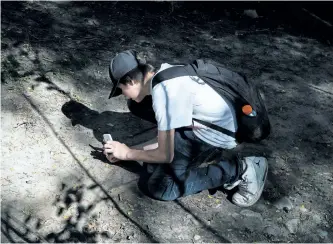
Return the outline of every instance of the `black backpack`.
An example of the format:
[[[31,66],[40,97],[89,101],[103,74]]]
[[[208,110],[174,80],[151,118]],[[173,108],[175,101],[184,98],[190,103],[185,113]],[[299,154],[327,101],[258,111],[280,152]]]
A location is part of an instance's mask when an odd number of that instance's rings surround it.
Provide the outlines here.
[[[196,76],[200,78],[217,92],[221,96],[229,101],[234,107],[236,114],[238,126],[236,133],[208,122],[192,118],[197,122],[213,129],[219,131],[236,139],[239,143],[244,142],[257,142],[266,138],[270,133],[270,124],[267,112],[264,103],[256,86],[248,81],[245,76],[229,70],[218,64],[214,64],[209,61],[199,59],[187,65],[171,67],[160,72],[155,75],[152,81],[152,85],[153,87],[162,81],[183,76]],[[249,108],[248,104],[254,111],[249,115],[245,114],[243,111],[245,107]]]

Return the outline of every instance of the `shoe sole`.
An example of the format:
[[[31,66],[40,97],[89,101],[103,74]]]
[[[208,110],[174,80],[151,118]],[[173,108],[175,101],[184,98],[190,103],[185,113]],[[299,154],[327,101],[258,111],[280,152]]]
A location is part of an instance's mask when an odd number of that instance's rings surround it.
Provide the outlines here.
[[[260,188],[251,202],[251,203],[246,204],[240,203],[241,204],[237,203],[233,203],[237,205],[237,206],[244,207],[249,207],[255,204],[259,199],[260,198],[264,188],[266,181],[268,170],[268,163],[266,158],[265,161],[267,166],[265,172],[263,182],[264,180],[264,183]]]

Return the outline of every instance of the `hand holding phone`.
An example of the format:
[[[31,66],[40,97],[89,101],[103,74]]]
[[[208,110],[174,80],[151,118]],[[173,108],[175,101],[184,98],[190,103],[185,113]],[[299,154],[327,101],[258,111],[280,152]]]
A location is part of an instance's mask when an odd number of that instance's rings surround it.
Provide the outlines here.
[[[120,160],[114,157],[113,157],[111,153],[108,153],[108,155],[106,155],[107,159],[112,163],[114,163],[120,161]],[[113,140],[110,134],[103,134],[103,142],[105,143],[109,141],[113,141]]]
[[[108,141],[112,141],[113,140],[110,134],[103,134],[103,142],[106,143]]]

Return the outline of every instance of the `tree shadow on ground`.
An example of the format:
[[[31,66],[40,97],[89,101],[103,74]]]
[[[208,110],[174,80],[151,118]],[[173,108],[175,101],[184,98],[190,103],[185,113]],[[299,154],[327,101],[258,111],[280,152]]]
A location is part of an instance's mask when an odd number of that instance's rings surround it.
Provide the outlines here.
[[[57,243],[79,242],[90,243],[96,243],[101,241],[102,239],[109,240],[113,236],[107,231],[103,230],[97,222],[97,216],[93,209],[100,203],[108,200],[107,197],[97,197],[91,202],[87,202],[85,195],[90,191],[97,187],[96,185],[86,186],[78,181],[74,187],[66,185],[66,183],[62,183],[59,192],[54,200],[53,205],[56,207],[57,217],[61,219],[59,226],[62,226],[61,230],[55,231],[45,232],[44,228],[47,227],[44,221],[30,214],[27,216],[22,210],[13,208],[9,206],[1,211],[3,211],[1,219],[1,233],[12,243],[24,241],[30,243],[50,242]]]
[[[71,184],[64,181],[59,184],[59,192],[52,201],[56,212],[56,216],[49,219],[42,219],[31,213],[27,213],[24,209],[24,202],[22,201],[19,208],[8,205],[2,209],[1,224],[2,241],[8,241],[12,243],[19,243],[23,242],[32,243],[44,243],[48,242],[57,243],[73,243],[82,242],[87,243],[112,242],[117,242],[126,238],[126,235],[118,230],[119,222],[128,224],[125,216],[125,220],[119,215],[111,214],[115,217],[111,219],[99,220],[101,212],[106,211],[116,212],[120,209],[126,212],[128,198],[125,202],[117,193],[119,199],[114,200],[117,204],[116,208],[105,205],[110,201],[110,197],[100,193],[100,186],[96,184],[84,184],[80,179]],[[227,243],[231,242],[220,234],[218,230],[209,226],[199,217],[178,200],[174,201],[184,212],[189,214],[200,223],[202,227],[216,237],[219,242]],[[149,242],[154,242],[167,241],[162,239],[154,239],[153,236],[146,235],[143,240],[149,240]],[[149,208],[149,205],[155,203],[148,199],[144,199],[144,204],[139,206]],[[142,216],[146,215],[136,208],[135,212]],[[140,226],[145,227],[146,223],[140,221]],[[105,206],[101,209],[95,211],[101,204]],[[158,204],[154,207],[159,211]]]
[[[41,227],[39,218],[38,218],[33,228],[27,225],[32,218],[32,215],[26,216],[23,220],[19,220],[16,216],[15,218],[12,209],[5,209],[1,214],[1,233],[2,235],[1,242],[20,243],[20,242],[35,243],[46,242],[46,240],[35,232]]]

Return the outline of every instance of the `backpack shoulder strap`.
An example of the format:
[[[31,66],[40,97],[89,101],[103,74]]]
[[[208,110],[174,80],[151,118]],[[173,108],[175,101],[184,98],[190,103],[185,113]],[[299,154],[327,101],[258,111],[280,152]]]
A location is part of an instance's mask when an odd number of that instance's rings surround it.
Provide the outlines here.
[[[197,76],[196,72],[192,69],[188,69],[188,65],[184,66],[174,66],[166,69],[160,72],[155,75],[152,81],[152,87],[163,81],[179,77],[186,76]]]

